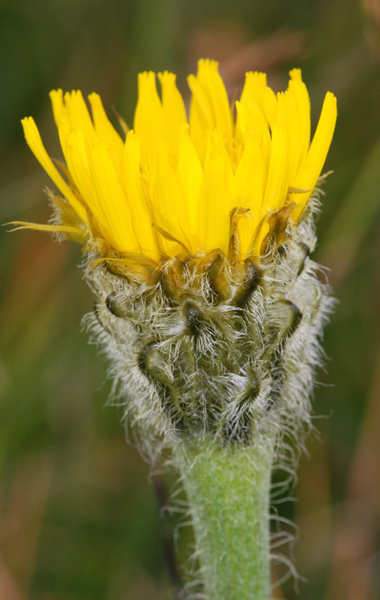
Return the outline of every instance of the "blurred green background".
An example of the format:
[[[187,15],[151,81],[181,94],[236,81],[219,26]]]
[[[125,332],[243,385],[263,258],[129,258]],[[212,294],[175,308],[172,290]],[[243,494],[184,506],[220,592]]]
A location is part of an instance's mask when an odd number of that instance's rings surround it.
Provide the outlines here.
[[[338,125],[325,170],[334,169],[324,188],[323,209],[318,226],[320,243],[315,257],[328,268],[339,304],[325,333],[326,371],[319,374],[314,406],[319,435],[308,440],[308,452],[301,461],[296,492],[299,500],[278,506],[281,516],[294,521],[299,531],[292,558],[302,578],[297,584],[292,577],[275,591],[278,598],[313,600],[374,600],[380,598],[380,340],[380,0],[198,0],[1,0],[0,5],[0,174],[0,223],[15,219],[46,223],[50,212],[42,190],[50,182],[24,143],[20,119],[33,114],[52,157],[60,155],[47,92],[56,87],[99,92],[109,113],[113,106],[131,124],[137,95],[136,75],[145,69],[177,71],[179,87],[187,97],[186,74],[195,71],[198,57],[216,58],[231,94],[241,87],[246,70],[266,70],[273,88],[284,89],[289,68],[300,65],[311,95],[314,126],[327,88],[338,96]],[[30,232],[7,234],[1,231],[0,443],[0,600],[163,600],[172,597],[166,568],[159,513],[146,465],[125,439],[121,408],[106,406],[111,384],[105,380],[107,366],[81,328],[81,317],[92,308],[93,298],[81,277],[79,247],[67,242],[59,246],[46,234]],[[276,568],[275,577],[281,578],[287,569]]]

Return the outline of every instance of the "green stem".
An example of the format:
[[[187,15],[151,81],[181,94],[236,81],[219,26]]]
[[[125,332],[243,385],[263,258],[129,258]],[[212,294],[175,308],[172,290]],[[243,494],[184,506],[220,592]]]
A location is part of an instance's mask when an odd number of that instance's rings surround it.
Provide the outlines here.
[[[248,447],[232,446],[221,448],[210,440],[197,441],[188,439],[177,444],[174,450],[180,472],[183,478],[191,509],[197,547],[200,552],[200,560],[204,589],[208,600],[267,600],[271,597],[269,549],[269,499],[270,479],[273,451],[273,445],[270,439],[260,439],[260,443]]]

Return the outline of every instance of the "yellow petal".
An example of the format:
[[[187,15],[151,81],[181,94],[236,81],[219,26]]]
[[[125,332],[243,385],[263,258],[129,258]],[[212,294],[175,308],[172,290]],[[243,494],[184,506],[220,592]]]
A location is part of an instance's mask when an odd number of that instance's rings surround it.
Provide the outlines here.
[[[272,132],[272,143],[269,169],[262,209],[262,215],[274,210],[277,210],[283,206],[286,198],[288,187],[288,177],[289,145],[286,127],[283,123],[278,123],[274,125]]]
[[[304,163],[297,177],[296,187],[308,190],[314,188],[320,175],[330,147],[335,127],[337,115],[337,106],[336,97],[329,91],[325,97],[318,125]],[[310,196],[310,192],[297,195],[297,204],[299,204],[292,216],[296,222],[299,217],[307,201]]]
[[[127,135],[124,151],[123,163],[124,167],[126,193],[129,206],[131,211],[134,230],[136,231],[140,247],[143,254],[153,258],[158,258],[158,251],[154,234],[152,228],[152,219],[150,214],[148,208],[141,178],[140,155],[140,142],[132,130]]]
[[[230,213],[236,203],[236,187],[229,157],[225,149],[221,132],[216,130],[209,135],[209,145],[200,197],[198,236],[199,242],[198,248],[202,251],[209,251],[218,247],[227,253],[229,240],[229,233]]]
[[[158,74],[162,90],[162,105],[165,125],[165,129],[167,144],[167,148],[170,156],[175,160],[178,158],[178,151],[180,128],[183,123],[187,123],[187,118],[184,103],[181,95],[176,86],[176,76],[172,73],[166,72]]]
[[[277,120],[277,99],[275,94],[270,87],[266,87],[263,94],[262,99],[263,112],[272,130]]]
[[[182,241],[187,246],[191,246],[188,239],[189,223],[187,208],[174,172],[167,155],[164,150],[163,144],[160,144],[154,157],[152,169],[149,184],[150,196],[153,208],[154,224],[161,229],[174,238]],[[163,246],[169,254],[171,243],[166,238],[163,242]]]
[[[122,252],[141,252],[132,223],[131,212],[129,208],[128,203],[117,176],[111,157],[107,148],[102,143],[95,143],[90,148],[90,163],[91,179],[94,199],[96,204],[96,213],[94,213],[101,228],[105,233],[105,238],[111,241],[114,248]]]
[[[156,86],[155,75],[153,72],[145,72],[138,75],[138,101],[135,114],[134,123],[134,129],[140,140],[141,146],[141,153],[144,161],[155,153],[157,141],[165,139],[164,115],[161,101],[158,95]]]
[[[200,159],[203,165],[205,159],[207,144],[207,131],[215,127],[214,115],[207,95],[199,81],[194,75],[189,75],[188,82],[192,95],[190,107],[190,116],[189,120],[190,126],[190,135],[199,155]]]
[[[272,132],[272,142],[270,164],[263,202],[260,215],[260,220],[253,244],[249,247],[249,251],[255,255],[259,255],[263,240],[269,231],[268,219],[267,218],[271,213],[283,207],[287,196],[288,188],[289,154],[289,143],[287,130],[285,124],[279,122],[274,125]]]
[[[292,81],[302,82],[302,76],[301,69],[297,68],[293,68],[289,73],[290,76]]]
[[[82,95],[81,91],[73,91],[70,93],[65,93],[64,100],[66,108],[66,113],[72,127],[77,129],[81,129],[84,135],[87,140],[95,141],[96,137],[95,130],[87,107]]]
[[[245,76],[245,82],[241,96],[240,100],[253,100],[257,105],[262,110],[262,98],[267,86],[267,79],[265,73],[257,72],[247,72]]]
[[[26,230],[34,230],[53,233],[61,233],[73,235],[78,236],[85,238],[87,234],[85,230],[76,227],[64,225],[42,224],[38,224],[29,222],[19,221],[13,221],[6,224],[7,225],[15,225],[16,227],[9,231]]]
[[[189,229],[189,239],[193,241],[196,237],[198,225],[198,216],[201,185],[202,185],[203,173],[200,161],[198,155],[190,138],[188,125],[183,125],[180,130],[179,151],[179,155],[176,174],[178,183],[185,203],[188,207]]]
[[[300,153],[301,149],[300,144],[301,133],[300,128],[300,123],[296,111],[295,99],[289,90],[287,92],[278,94],[277,99],[278,107],[277,122],[283,124],[287,132],[288,136],[289,152],[288,151],[289,169],[289,183],[291,186],[295,186],[296,177],[300,160]]]
[[[42,141],[36,125],[32,117],[22,119],[22,123],[26,140],[30,148],[39,162],[55,184],[74,209],[83,222],[86,222],[86,210],[75,196],[54,165],[47,153]]]
[[[120,176],[122,168],[122,160],[124,144],[119,134],[118,134],[109,120],[104,109],[100,96],[98,94],[92,93],[89,97],[96,134],[99,140],[108,147],[113,161],[119,175]]]
[[[248,99],[240,102],[236,102],[237,111],[241,128],[243,140],[254,135],[261,145],[264,163],[267,169],[269,166],[271,143],[271,139],[267,123],[263,114],[256,104],[253,100]]]
[[[246,254],[258,223],[262,205],[264,192],[266,170],[262,150],[256,136],[252,135],[246,139],[244,152],[235,175],[236,187],[236,206],[244,208],[249,208],[250,212],[248,213],[238,221],[238,229],[240,242],[240,246],[242,255]]]
[[[200,60],[198,63],[198,70],[197,77],[201,85],[207,94],[214,118],[215,127],[218,127],[224,136],[232,136],[232,115],[226,89],[223,81],[218,71],[218,65],[217,61],[209,60]]]
[[[266,74],[257,72],[247,72],[245,75],[245,82],[239,102],[236,103],[236,107],[242,104],[254,103],[261,113],[263,110],[262,99],[266,86]],[[238,111],[235,126],[235,137],[240,142],[243,140],[241,118]]]
[[[62,147],[68,168],[74,182],[81,195],[93,213],[95,206],[92,193],[92,188],[88,156],[88,148],[82,130],[77,130],[71,129],[69,133],[62,133],[62,128],[67,126],[62,118],[60,126],[60,137],[62,140]]]
[[[210,60],[200,60],[198,63],[198,69],[197,76],[190,75],[188,78],[188,83],[192,93],[190,109],[190,135],[196,147],[201,159],[202,163],[204,162],[207,144],[207,130],[218,127],[224,138],[231,137],[233,132],[233,124],[232,115],[225,86],[218,72],[218,62]]]
[[[239,206],[250,209],[259,213],[262,205],[265,180],[265,167],[263,159],[263,155],[260,143],[255,135],[247,137],[243,154],[235,175],[237,200]]]
[[[298,162],[295,169],[297,174],[305,159],[310,143],[310,98],[305,84],[303,83],[300,69],[293,69],[290,73],[289,90],[294,100],[295,108],[294,106],[295,116],[298,123],[299,139],[299,151]]]
[[[57,128],[58,128],[62,115],[65,113],[65,107],[63,99],[63,93],[61,88],[57,90],[52,90],[49,95],[51,100],[53,112],[54,117]]]

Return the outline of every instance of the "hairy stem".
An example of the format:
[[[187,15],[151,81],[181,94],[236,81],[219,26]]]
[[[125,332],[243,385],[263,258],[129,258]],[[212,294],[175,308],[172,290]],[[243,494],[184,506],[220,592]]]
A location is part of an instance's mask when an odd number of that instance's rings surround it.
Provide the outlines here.
[[[190,440],[182,441],[175,446],[174,451],[181,474],[183,478],[191,510],[205,593],[208,600],[268,600],[270,596],[269,525],[268,521],[270,478],[273,450],[272,439],[261,439],[258,443],[243,447],[234,445],[222,448],[210,440]]]

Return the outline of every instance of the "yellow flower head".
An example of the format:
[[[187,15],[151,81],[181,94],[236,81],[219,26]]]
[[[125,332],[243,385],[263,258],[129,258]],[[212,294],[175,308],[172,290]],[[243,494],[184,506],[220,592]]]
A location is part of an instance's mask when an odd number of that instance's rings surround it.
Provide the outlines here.
[[[166,72],[158,74],[162,96],[157,93],[155,73],[151,72],[140,73],[138,80],[139,91],[133,129],[123,139],[107,118],[100,97],[94,93],[89,96],[91,116],[80,91],[64,94],[59,90],[50,93],[55,120],[66,165],[55,165],[46,152],[33,117],[22,121],[27,142],[34,154],[62,194],[65,200],[51,195],[54,203],[59,205],[61,225],[41,226],[66,233],[70,237],[92,241],[103,255],[125,258],[129,255],[141,255],[158,262],[180,254],[203,254],[218,249],[240,261],[249,256],[260,256],[267,251],[266,237],[273,227],[274,215],[281,215],[282,231],[287,231],[298,222],[321,173],[332,138],[336,120],[336,99],[331,92],[326,94],[317,128],[310,143],[310,106],[308,93],[299,69],[291,70],[287,91],[276,95],[267,85],[265,73],[249,72],[239,101],[232,108],[215,60],[199,60],[197,76],[190,75],[188,81],[191,92],[190,114],[187,118],[183,99],[176,86],[175,74]]]

